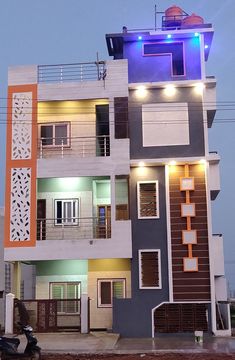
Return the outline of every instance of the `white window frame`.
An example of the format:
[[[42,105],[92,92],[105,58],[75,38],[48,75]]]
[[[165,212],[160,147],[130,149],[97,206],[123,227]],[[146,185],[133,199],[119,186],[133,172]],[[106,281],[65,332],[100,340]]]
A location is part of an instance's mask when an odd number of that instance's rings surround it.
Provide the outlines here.
[[[50,299],[55,300],[79,300],[81,297],[81,282],[79,281],[69,281],[65,282],[61,281],[63,282],[50,282],[49,285],[50,295]],[[69,299],[67,297],[67,287],[69,284],[73,284],[77,286],[78,288],[77,287],[78,292],[77,297],[76,297]],[[53,298],[53,285],[57,285],[57,286],[61,285],[62,292],[66,291],[66,294],[63,293],[60,299],[57,299]],[[77,312],[59,311],[57,311],[61,314],[75,314],[79,313],[79,311]],[[63,310],[66,306],[62,305],[64,304],[62,302],[61,310],[63,307]],[[66,297],[64,296],[65,294],[66,296]]]
[[[79,224],[80,204],[80,199],[78,198],[74,198],[76,199],[55,199],[54,202],[54,222],[55,226],[78,226]],[[72,211],[73,211],[73,203],[75,203],[75,214],[72,214],[71,219],[75,219],[74,223],[73,221],[70,222],[63,220],[68,218],[64,212],[64,208],[63,204],[70,202]],[[58,223],[58,219],[60,219],[60,218],[57,217],[57,204],[58,202],[62,202],[61,213],[62,211],[61,217],[61,223]]]
[[[159,206],[159,184],[157,180],[150,180],[148,181],[138,181],[137,184],[137,203],[138,215],[138,219],[157,219],[160,217]],[[141,216],[140,201],[140,185],[146,183],[144,184],[150,183],[154,183],[156,186],[156,216]]]
[[[161,250],[159,249],[140,249],[138,250],[139,274],[139,289],[147,290],[156,289],[162,289],[162,283],[161,264]],[[149,287],[143,286],[142,281],[142,270],[141,253],[143,253],[144,252],[154,252],[158,253],[158,267],[159,285],[157,286],[153,286]]]
[[[52,137],[52,142],[54,143],[46,145],[42,145],[43,148],[52,147],[62,147],[62,146],[62,144],[55,144],[55,138],[56,140],[55,131],[56,126],[66,125],[67,129],[67,137],[66,135],[67,140],[67,144],[64,144],[63,146],[66,147],[70,147],[70,122],[66,122],[65,121],[61,122],[57,122],[47,123],[47,122],[39,124],[40,128],[40,139],[42,144],[42,140],[45,139],[45,140],[48,138],[42,138],[41,135],[41,128],[44,126],[52,126],[53,130]],[[49,137],[48,139],[50,139]]]
[[[97,307],[100,308],[112,308],[113,304],[113,283],[118,282],[122,282],[123,284],[123,298],[126,298],[126,278],[103,278],[101,279],[97,279]],[[111,284],[111,303],[109,304],[102,304],[101,299],[101,283],[103,282],[110,282]]]

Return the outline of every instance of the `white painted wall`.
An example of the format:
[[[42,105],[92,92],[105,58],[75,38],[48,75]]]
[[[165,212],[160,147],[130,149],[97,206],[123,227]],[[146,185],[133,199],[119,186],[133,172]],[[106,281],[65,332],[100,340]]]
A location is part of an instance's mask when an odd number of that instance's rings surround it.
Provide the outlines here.
[[[214,272],[214,276],[223,276],[225,275],[224,262],[224,258],[223,241],[223,237],[218,235],[213,235],[212,240],[212,244],[213,252],[212,257],[214,264],[213,263]]]
[[[220,191],[221,188],[220,183],[220,176],[219,161],[217,162],[210,162],[209,165],[209,181],[210,191]]]
[[[9,67],[8,72],[8,85],[10,86],[15,85],[32,84],[36,84],[37,82],[37,65],[23,65],[21,66],[13,66]]]
[[[76,160],[72,157],[53,159],[38,159],[37,164],[37,178],[63,177],[92,176],[110,176],[111,174],[118,175],[130,174],[130,167],[129,163],[130,159],[129,146],[129,139],[116,139],[112,141],[111,156],[105,157],[89,157],[83,158],[77,157]]]
[[[111,239],[92,239],[94,238],[78,240],[51,240],[37,241],[36,247],[32,251],[32,247],[18,248],[17,249],[11,248],[6,248],[4,253],[5,261],[14,261],[19,260],[23,261],[30,260],[39,260],[74,259],[86,259],[119,258],[132,258],[132,251],[131,220],[126,220],[124,221],[112,221],[112,230]]]
[[[189,145],[189,130],[188,107],[188,103],[155,103],[153,104],[148,104],[142,105],[142,120],[143,142],[143,147],[159,146],[182,145]]]
[[[225,277],[223,276],[219,276],[221,277],[215,277],[215,291],[216,301],[227,301],[228,298],[227,293],[227,282]]]

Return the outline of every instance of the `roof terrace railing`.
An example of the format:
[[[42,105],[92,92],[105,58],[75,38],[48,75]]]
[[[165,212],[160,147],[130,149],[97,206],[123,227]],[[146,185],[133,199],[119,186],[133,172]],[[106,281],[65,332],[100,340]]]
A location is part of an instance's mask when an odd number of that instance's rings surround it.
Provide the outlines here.
[[[69,64],[45,65],[38,65],[38,83],[49,83],[78,82],[87,81],[104,80],[106,76],[106,69],[104,61],[95,61],[97,62],[92,62]]]

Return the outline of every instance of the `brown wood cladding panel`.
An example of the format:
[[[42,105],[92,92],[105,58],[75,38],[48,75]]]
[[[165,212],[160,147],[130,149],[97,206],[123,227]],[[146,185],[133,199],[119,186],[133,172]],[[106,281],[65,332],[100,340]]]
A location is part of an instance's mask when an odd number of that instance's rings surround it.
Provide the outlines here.
[[[169,176],[170,207],[171,225],[172,259],[173,287],[173,296],[175,301],[189,301],[193,300],[202,301],[210,301],[210,284],[209,263],[208,240],[207,209],[207,203],[205,177],[203,165],[189,165],[189,176],[194,177],[195,190],[190,191],[190,202],[195,204],[196,212],[196,216],[191,219],[191,228],[197,230],[197,244],[192,246],[193,256],[198,257],[198,272],[192,272],[188,273],[183,271],[183,257],[188,257],[188,250],[187,246],[182,244],[182,230],[187,230],[187,223],[186,218],[181,217],[181,203],[186,203],[186,193],[180,190],[180,178],[185,176],[184,166],[180,165],[170,169]]]

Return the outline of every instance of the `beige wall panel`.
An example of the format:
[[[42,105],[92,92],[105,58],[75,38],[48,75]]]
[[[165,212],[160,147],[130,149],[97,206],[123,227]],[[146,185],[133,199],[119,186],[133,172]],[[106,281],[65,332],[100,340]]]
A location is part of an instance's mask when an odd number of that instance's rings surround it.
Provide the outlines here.
[[[131,279],[129,271],[103,271],[101,272],[89,272],[88,277],[88,295],[91,299],[90,306],[90,317],[91,325],[90,323],[91,328],[112,328],[112,308],[97,308],[97,279],[103,279],[126,278],[126,297],[129,298],[131,297]]]

